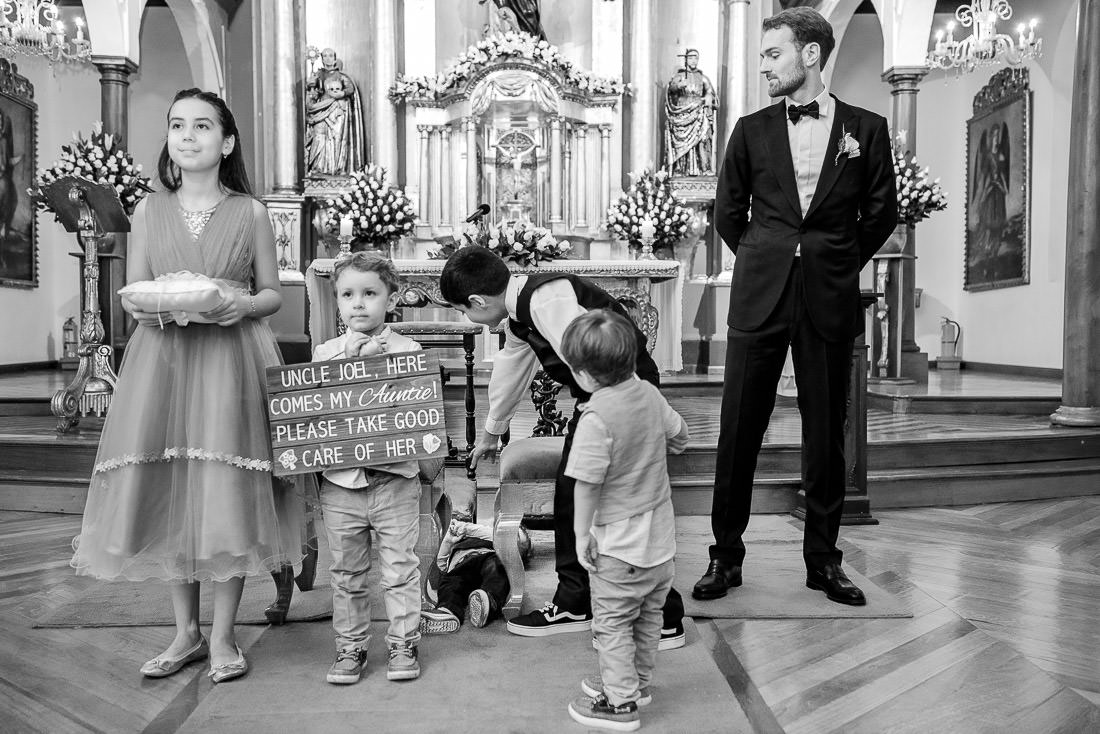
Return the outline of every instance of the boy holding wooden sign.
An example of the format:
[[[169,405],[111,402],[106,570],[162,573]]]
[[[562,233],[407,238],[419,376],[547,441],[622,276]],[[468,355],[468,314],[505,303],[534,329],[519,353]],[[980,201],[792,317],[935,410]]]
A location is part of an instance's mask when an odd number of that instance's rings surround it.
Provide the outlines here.
[[[395,307],[399,289],[398,274],[391,261],[375,253],[358,253],[335,264],[332,280],[345,333],[316,347],[311,365],[298,365],[269,371],[269,406],[276,473],[324,469],[320,497],[332,558],[333,616],[337,653],[325,679],[335,684],[357,683],[365,667],[371,617],[367,576],[371,563],[371,528],[377,533],[384,600],[388,622],[388,680],[407,680],[419,677],[418,647],[421,598],[419,562],[414,550],[417,543],[420,487],[418,459],[440,457],[445,451],[444,421],[437,360],[426,355],[416,341],[391,331],[384,321],[386,313]]]

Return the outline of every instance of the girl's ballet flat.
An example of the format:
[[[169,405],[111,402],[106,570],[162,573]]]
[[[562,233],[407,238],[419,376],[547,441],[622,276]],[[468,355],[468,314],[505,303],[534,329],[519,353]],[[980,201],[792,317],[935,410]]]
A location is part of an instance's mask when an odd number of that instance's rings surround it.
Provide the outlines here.
[[[218,665],[212,665],[208,674],[214,683],[218,683],[244,676],[248,671],[248,663],[238,645],[237,647],[238,656],[237,660]]]
[[[140,671],[145,677],[156,678],[166,677],[175,674],[187,664],[207,658],[209,653],[209,647],[206,638],[200,635],[199,641],[190,649],[175,657],[159,656],[146,662],[141,666]]]

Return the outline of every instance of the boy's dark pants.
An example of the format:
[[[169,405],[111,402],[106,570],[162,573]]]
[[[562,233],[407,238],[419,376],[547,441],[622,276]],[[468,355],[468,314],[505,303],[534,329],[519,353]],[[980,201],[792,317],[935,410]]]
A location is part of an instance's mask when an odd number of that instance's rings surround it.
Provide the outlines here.
[[[575,479],[564,474],[569,457],[573,438],[581,413],[576,407],[567,427],[562,456],[556,475],[554,502],[554,530],[556,569],[558,577],[558,585],[553,601],[558,607],[575,614],[588,612],[591,608],[591,598],[588,574],[579,562],[576,553],[576,538],[574,530],[574,499]],[[684,615],[682,596],[671,586],[663,608],[663,627],[668,630],[680,624]]]
[[[505,570],[496,553],[485,553],[462,560],[453,568],[440,576],[437,592],[439,607],[445,607],[456,615],[460,621],[465,621],[469,593],[480,588],[485,590],[493,602],[489,620],[499,616],[508,598],[510,587]]]

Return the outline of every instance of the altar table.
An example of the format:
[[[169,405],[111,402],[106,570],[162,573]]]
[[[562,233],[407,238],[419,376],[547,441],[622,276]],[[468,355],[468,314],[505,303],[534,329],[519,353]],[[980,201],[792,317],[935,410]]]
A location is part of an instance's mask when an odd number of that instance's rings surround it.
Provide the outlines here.
[[[682,370],[682,299],[683,293],[680,262],[668,260],[558,260],[535,267],[524,268],[509,264],[513,274],[530,274],[552,272],[567,272],[590,279],[624,304],[648,338],[651,351],[658,368],[665,372]],[[402,307],[448,306],[439,293],[439,279],[445,260],[393,259],[403,279],[399,302]],[[334,259],[314,259],[306,271],[306,285],[310,308],[309,322],[311,335],[336,334],[338,316],[333,291],[328,281],[335,263]],[[446,320],[465,320],[456,311],[446,311],[439,315]]]

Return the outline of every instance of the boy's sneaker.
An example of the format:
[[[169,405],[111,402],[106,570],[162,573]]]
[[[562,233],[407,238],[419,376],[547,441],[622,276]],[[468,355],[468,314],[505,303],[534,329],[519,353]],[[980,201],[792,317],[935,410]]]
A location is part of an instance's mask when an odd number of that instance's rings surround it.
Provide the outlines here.
[[[577,722],[589,727],[615,731],[637,731],[640,727],[640,719],[636,702],[629,702],[619,706],[613,706],[602,694],[594,698],[582,696],[569,703],[568,709],[570,716]]]
[[[409,680],[418,678],[420,674],[420,665],[418,661],[418,654],[417,647],[406,643],[389,643],[389,659],[387,669],[387,680]]]
[[[685,625],[681,622],[670,628],[662,628],[658,648],[660,650],[669,650],[683,647],[686,643]]]
[[[594,699],[604,695],[603,690],[603,683],[600,676],[594,675],[582,679],[580,686],[581,690],[585,695]],[[646,706],[652,702],[652,696],[649,687],[641,687],[639,690],[639,698],[634,701],[640,707]]]
[[[458,631],[461,623],[455,614],[445,607],[439,607],[435,609],[423,609],[420,613],[419,631],[424,634],[435,634],[452,633]]]
[[[485,627],[490,620],[492,612],[492,601],[487,592],[483,589],[476,589],[469,594],[468,601],[468,618],[470,622],[474,627],[481,628]]]
[[[326,677],[327,682],[333,684],[353,684],[359,681],[365,666],[366,651],[356,648],[338,650],[335,660]]]
[[[551,602],[546,604],[542,608],[514,618],[507,623],[508,631],[517,635],[531,637],[539,637],[570,632],[582,631],[591,629],[592,613],[588,612],[583,614],[574,614],[561,609]]]

